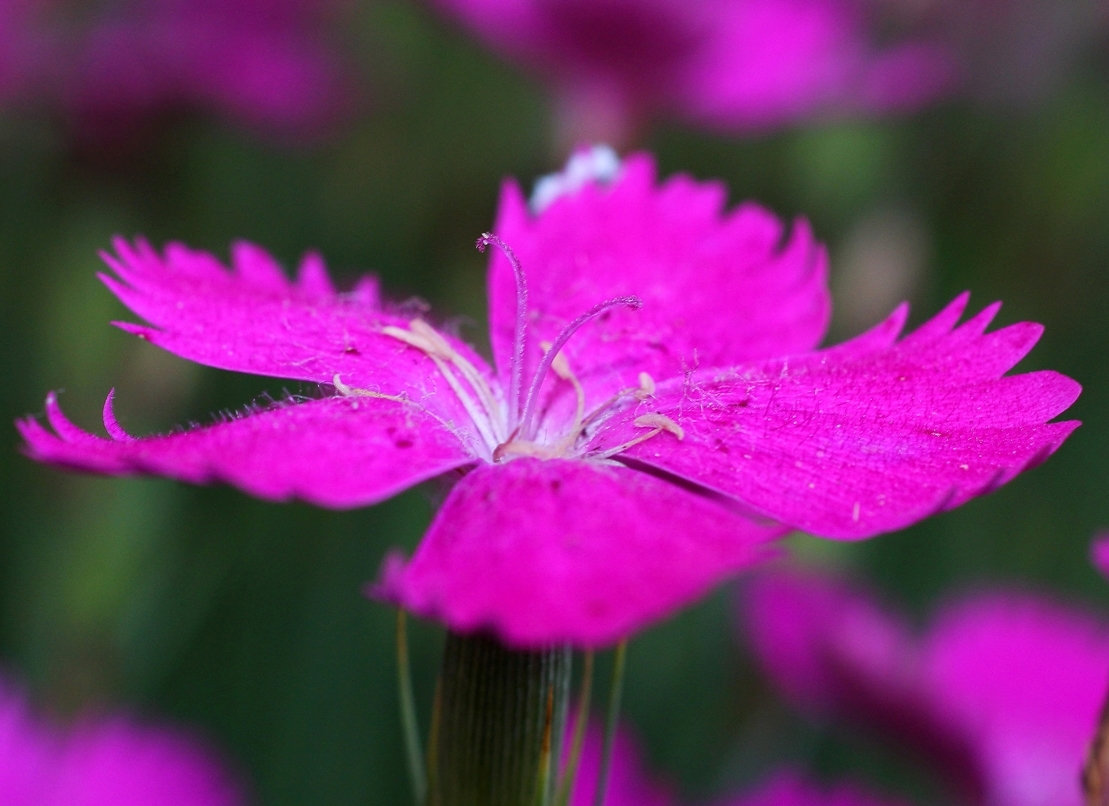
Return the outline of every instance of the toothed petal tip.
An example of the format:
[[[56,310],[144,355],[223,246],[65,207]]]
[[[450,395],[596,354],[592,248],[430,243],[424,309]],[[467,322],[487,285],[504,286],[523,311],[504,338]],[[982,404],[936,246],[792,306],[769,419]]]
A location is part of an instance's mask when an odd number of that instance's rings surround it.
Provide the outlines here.
[[[106,430],[113,440],[120,442],[127,442],[134,441],[135,438],[126,432],[119,424],[114,414],[113,406],[115,391],[112,387],[107,396],[103,407],[102,418]]]

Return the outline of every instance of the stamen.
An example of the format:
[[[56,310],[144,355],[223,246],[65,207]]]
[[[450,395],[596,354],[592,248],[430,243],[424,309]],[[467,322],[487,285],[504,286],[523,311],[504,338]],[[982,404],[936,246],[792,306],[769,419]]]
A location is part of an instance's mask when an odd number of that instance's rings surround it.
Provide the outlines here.
[[[498,463],[507,457],[527,457],[543,459],[555,458],[561,455],[556,448],[521,439],[514,438],[497,446],[493,453],[493,460]]]
[[[403,403],[409,403],[412,402],[403,397],[374,392],[370,390],[350,386],[341,381],[340,374],[335,374],[333,378],[332,384],[342,397],[363,397],[388,400]]]
[[[638,417],[633,421],[633,425],[637,427],[649,427],[654,428],[671,433],[680,441],[684,440],[684,431],[677,423],[667,416],[657,413],[649,413]]]
[[[454,434],[463,444],[472,445],[474,441],[474,436],[472,432],[460,432],[455,425],[437,414],[427,409],[405,396],[390,395],[366,389],[350,386],[342,381],[339,373],[333,376],[332,384],[340,396],[350,398],[366,398],[387,400],[414,407],[437,420],[446,430]],[[475,453],[480,453],[480,445],[475,449]],[[353,407],[357,408],[357,404]]]
[[[446,352],[441,350],[442,341],[429,340],[425,334],[418,334],[411,330],[406,330],[395,326],[389,325],[382,328],[382,333],[399,340],[424,352],[432,357],[449,358],[449,346]]]
[[[674,435],[679,441],[684,440],[684,431],[677,423],[667,416],[656,413],[649,413],[638,417],[632,422],[637,427],[651,428],[652,430],[618,446],[590,456],[593,459],[606,459],[619,454],[660,434],[665,431]]]
[[[476,247],[483,254],[489,244],[497,246],[508,260],[514,272],[517,294],[517,305],[513,351],[511,363],[512,372],[508,394],[508,420],[506,430],[511,431],[519,424],[522,384],[522,376],[527,330],[527,310],[528,292],[526,278],[521,264],[511,248],[494,234],[486,232],[477,240]]]
[[[489,451],[501,441],[492,429],[495,411],[487,408],[484,417],[473,400],[450,370],[447,360],[458,366],[460,362],[466,363],[434,329],[419,320],[413,320],[409,325],[415,329],[409,331],[390,325],[382,328],[382,333],[397,339],[425,353],[434,363],[465,409]]]
[[[583,387],[570,368],[569,362],[564,353],[560,351],[555,357],[551,365],[551,370],[560,378],[572,384],[575,390],[576,402],[576,409],[573,424],[567,433],[558,444],[558,450],[560,454],[575,442],[582,429],[585,403],[585,396]],[[544,341],[540,346],[545,350],[550,350],[551,344]]]
[[[645,400],[655,394],[656,386],[652,377],[647,372],[639,372],[639,378],[640,386],[626,388],[619,391],[591,412],[584,419],[582,425],[583,429],[589,426],[602,414],[622,398],[629,395],[640,401]]]
[[[422,320],[414,320],[409,324],[412,331],[432,343],[443,353],[444,357],[457,367],[477,394],[487,413],[490,424],[498,440],[506,437],[507,427],[498,430],[497,425],[504,426],[502,410],[486,380],[471,362],[451,347],[449,343],[433,328]]]
[[[545,354],[535,374],[527,398],[521,423],[520,434],[529,439],[533,436],[531,427],[540,387],[555,358],[568,341],[580,327],[610,308],[622,305],[637,311],[642,305],[641,299],[633,296],[615,298],[600,303],[574,320],[565,327]]]

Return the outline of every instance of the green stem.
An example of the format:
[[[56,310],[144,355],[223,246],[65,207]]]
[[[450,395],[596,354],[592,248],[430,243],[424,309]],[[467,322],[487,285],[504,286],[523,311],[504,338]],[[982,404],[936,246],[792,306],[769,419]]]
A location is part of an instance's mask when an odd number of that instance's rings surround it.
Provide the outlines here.
[[[427,794],[427,779],[422,756],[410,668],[406,626],[406,615],[404,609],[397,609],[397,633],[398,690],[408,767],[415,806],[424,806]]]
[[[602,758],[597,781],[597,787],[594,806],[604,806],[606,798],[613,751],[619,718],[627,650],[627,642],[623,641],[617,647],[614,654],[613,671],[610,689]]]
[[[509,650],[490,637],[448,633],[440,681],[437,727],[433,756],[431,806],[549,806],[554,770],[558,770],[558,755],[567,711],[571,655],[569,648],[534,651]]]

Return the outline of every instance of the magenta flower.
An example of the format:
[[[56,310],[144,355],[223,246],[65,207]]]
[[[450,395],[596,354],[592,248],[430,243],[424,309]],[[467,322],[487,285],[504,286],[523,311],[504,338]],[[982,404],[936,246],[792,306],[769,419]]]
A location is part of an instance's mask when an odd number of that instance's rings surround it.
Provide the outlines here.
[[[773,774],[752,792],[717,799],[719,806],[905,806],[902,802],[879,797],[855,785],[845,783],[832,786],[816,785],[794,770],[784,769]],[[622,724],[616,734],[604,806],[674,806],[678,801],[670,784],[649,771],[643,761],[636,737],[628,725]],[[593,805],[602,751],[602,730],[599,723],[591,723],[586,733],[579,768],[573,784],[570,806],[589,806]],[[567,732],[567,742],[562,758],[569,753],[573,724],[572,719]]]
[[[0,4],[0,104],[6,107],[13,104],[26,102],[36,89],[37,78],[49,68],[46,44],[33,22],[42,4],[41,0],[9,0]]]
[[[739,614],[759,663],[788,699],[803,709],[826,717],[847,718],[923,752],[971,802],[1002,806],[1079,806],[1084,802],[1079,782],[1087,745],[1095,733],[1109,675],[1109,625],[1082,610],[1018,591],[980,592],[947,603],[920,638],[862,591],[812,573],[777,573],[758,576],[746,586]]]
[[[766,554],[766,542],[794,527],[841,539],[858,539],[899,528],[996,488],[1056,450],[1078,423],[1046,423],[1076,399],[1078,383],[1049,371],[1002,377],[1038,340],[1041,326],[1025,322],[985,334],[997,304],[956,327],[968,299],[962,295],[916,333],[897,341],[908,310],[903,306],[870,332],[837,347],[815,352],[829,319],[825,253],[803,221],[788,236],[776,217],[751,203],[723,213],[724,188],[679,176],[656,186],[652,159],[635,155],[609,181],[561,179],[562,193],[533,213],[513,182],[504,187],[496,230],[518,250],[519,262],[494,253],[488,273],[493,366],[449,332],[435,329],[420,312],[383,304],[371,277],[336,295],[318,256],[306,257],[293,284],[260,248],[238,243],[230,272],[211,256],[172,244],[162,253],[117,239],[104,283],[149,325],[121,324],[121,328],[185,358],[215,367],[321,384],[321,396],[248,409],[209,427],[139,440],[125,433],[105,404],[106,439],[87,433],[65,419],[52,393],[45,408],[53,433],[31,418],[18,423],[30,456],[41,461],[108,474],[154,473],[196,483],[224,481],[267,500],[297,497],[325,507],[363,507],[445,472],[458,479],[411,561],[391,556],[374,594],[461,632],[489,629],[511,646],[603,646],[667,615]]]
[[[881,797],[854,785],[845,783],[829,787],[816,785],[793,771],[781,771],[752,793],[722,801],[729,806],[904,806],[904,802]]]
[[[101,137],[119,136],[159,113],[184,109],[214,113],[255,128],[293,135],[312,134],[333,123],[351,102],[349,72],[326,30],[339,6],[338,0],[233,0],[142,0],[96,10],[83,18],[70,14],[55,0],[19,0],[0,9],[0,43],[6,46],[0,56],[0,101],[36,108],[57,108],[74,119],[83,133]]]
[[[643,763],[637,739],[628,724],[621,724],[616,733],[607,781],[605,806],[674,806],[676,799],[669,783],[651,774]],[[570,795],[569,806],[593,806],[603,754],[603,727],[598,721],[591,721],[586,730],[580,758]],[[565,773],[565,763],[571,752],[576,719],[570,719],[565,732],[566,739],[562,757]]]
[[[141,725],[121,717],[83,719],[65,732],[33,715],[22,698],[0,678],[0,802],[8,806],[236,806],[244,801],[236,786],[208,748],[181,732]]]
[[[1104,532],[1095,536],[1090,545],[1090,559],[1095,569],[1109,580],[1109,532]]]
[[[953,82],[952,64],[944,48],[926,41],[906,41],[882,47],[876,44],[876,21],[857,0],[521,0],[436,0],[432,3],[470,29],[489,46],[551,78],[564,113],[581,119],[570,122],[572,135],[611,140],[646,117],[665,112],[725,130],[762,130],[816,115],[894,111],[915,108],[940,96]]]

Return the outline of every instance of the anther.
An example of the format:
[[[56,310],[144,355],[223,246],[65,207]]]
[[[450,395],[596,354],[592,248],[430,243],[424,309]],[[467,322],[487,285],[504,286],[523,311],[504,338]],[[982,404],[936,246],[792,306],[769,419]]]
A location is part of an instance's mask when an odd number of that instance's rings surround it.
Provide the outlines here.
[[[388,400],[403,403],[410,403],[411,401],[404,397],[384,394],[365,389],[349,386],[341,380],[340,374],[335,374],[332,381],[332,384],[340,396],[349,398],[362,397]]]
[[[679,441],[684,440],[684,430],[673,420],[667,416],[657,413],[650,413],[637,417],[633,422],[634,427],[651,428],[652,430],[615,447],[593,455],[589,458],[604,460],[615,456],[664,432],[672,433]]]
[[[664,415],[657,413],[649,413],[637,417],[632,423],[637,427],[644,427],[653,428],[671,433],[680,441],[684,440],[684,430],[672,419]]]

